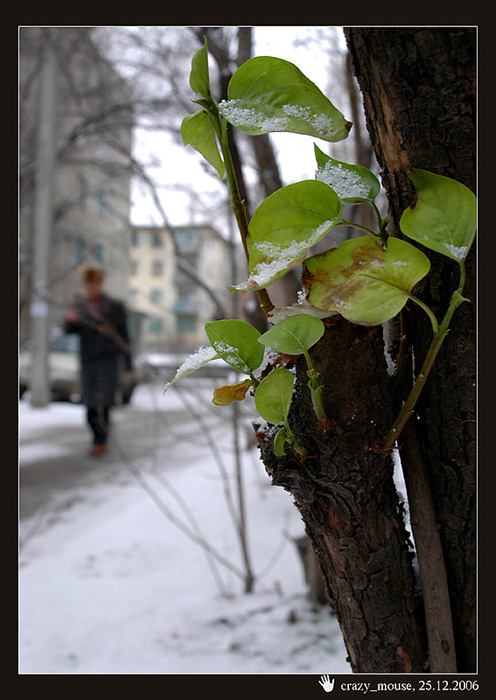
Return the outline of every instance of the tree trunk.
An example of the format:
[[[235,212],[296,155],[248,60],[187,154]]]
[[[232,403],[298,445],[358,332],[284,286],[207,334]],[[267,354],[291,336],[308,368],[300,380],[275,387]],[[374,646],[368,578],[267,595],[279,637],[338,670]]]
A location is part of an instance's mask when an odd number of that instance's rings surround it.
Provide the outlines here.
[[[368,127],[389,201],[391,219],[390,234],[401,236],[399,222],[402,211],[413,202],[413,192],[406,174],[410,168],[421,168],[459,180],[474,191],[476,174],[475,108],[475,73],[476,37],[474,28],[365,28],[345,29],[356,75],[362,91]],[[476,635],[475,626],[476,592],[475,379],[475,253],[473,249],[466,260],[467,280],[464,295],[471,300],[458,309],[417,408],[419,432],[431,480],[447,571],[459,672],[474,672],[476,668]],[[448,259],[424,249],[432,264],[431,273],[415,292],[434,310],[439,320],[443,316],[452,292],[458,284],[458,266]],[[431,326],[422,313],[407,305],[403,318],[418,369],[431,339]]]
[[[354,325],[337,316],[327,320],[325,337],[311,350],[312,361],[325,388],[324,401],[327,416],[333,427],[325,433],[318,428],[307,386],[306,365],[301,359],[296,363],[297,381],[290,417],[290,426],[299,443],[307,448],[309,456],[302,459],[288,449],[284,457],[274,457],[269,431],[259,428],[257,433],[265,466],[275,485],[281,485],[293,495],[320,563],[330,604],[339,619],[353,672],[402,673],[424,671],[425,645],[416,596],[412,560],[413,556],[404,523],[403,513],[393,481],[393,464],[390,456],[377,450],[382,435],[393,419],[381,327],[370,328]]]

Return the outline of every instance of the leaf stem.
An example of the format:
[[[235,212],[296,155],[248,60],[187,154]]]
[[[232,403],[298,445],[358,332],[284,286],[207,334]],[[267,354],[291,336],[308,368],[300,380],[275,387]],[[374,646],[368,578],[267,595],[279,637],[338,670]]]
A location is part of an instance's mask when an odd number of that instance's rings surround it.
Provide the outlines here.
[[[379,233],[371,229],[364,225],[360,224],[356,222],[342,219],[334,225],[337,226],[343,225],[348,226],[360,229],[366,232],[371,235],[375,238],[379,238],[381,237]]]
[[[288,424],[287,419],[284,423],[284,427],[286,431],[287,435],[286,434],[287,441],[294,449],[298,453],[303,456],[305,456],[308,454],[307,450],[298,443]]]
[[[453,293],[448,309],[441,323],[435,330],[432,340],[420,371],[409,394],[383,444],[383,448],[387,450],[391,448],[397,440],[408,420],[414,411],[415,406],[425,384],[434,362],[444,340],[449,332],[449,327],[452,318],[456,310],[466,299],[462,296],[462,292],[465,281],[465,272],[464,261],[460,261],[460,281],[458,289]],[[428,309],[420,300],[412,297],[424,310]],[[434,316],[429,308],[430,315]]]
[[[423,302],[419,298],[415,296],[410,294],[408,299],[410,299],[423,309],[428,316],[431,322],[434,334],[437,334],[439,331],[439,325],[437,319],[431,309]]]
[[[445,336],[447,333],[436,333],[433,338],[420,372],[417,377],[410,393],[407,399],[403,404],[397,417],[383,444],[384,449],[390,449],[398,438],[406,423],[412,414],[415,406],[426,381]]]
[[[387,234],[385,233],[385,229],[387,224],[389,220],[388,217],[383,219],[377,206],[374,200],[368,200],[374,211],[376,215],[381,235],[385,235],[387,239]]]
[[[311,394],[312,405],[320,426],[325,429],[327,428],[329,424],[322,401],[322,386],[318,384],[319,374],[313,367],[308,351],[303,347],[303,353],[307,363],[308,368],[307,375],[309,380],[308,384]]]
[[[217,129],[226,171],[228,188],[230,193],[232,209],[236,219],[247,261],[249,262],[249,254],[247,242],[249,233],[248,220],[245,204],[241,198],[228,142],[227,127],[227,120],[221,120],[216,105],[216,112],[215,116],[219,126]],[[256,291],[257,296],[261,307],[267,315],[275,308],[266,290],[262,289]]]
[[[246,257],[248,258],[247,238],[249,234],[246,208],[240,194],[230,150],[229,148],[227,130],[227,122],[223,120],[217,115],[220,125],[220,142],[226,170],[227,182],[231,200],[232,209],[236,219],[241,237]]]

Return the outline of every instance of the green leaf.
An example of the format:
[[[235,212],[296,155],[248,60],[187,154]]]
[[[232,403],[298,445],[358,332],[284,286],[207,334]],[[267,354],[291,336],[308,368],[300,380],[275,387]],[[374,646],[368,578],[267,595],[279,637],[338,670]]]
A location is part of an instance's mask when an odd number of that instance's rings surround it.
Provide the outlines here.
[[[476,230],[476,197],[467,187],[453,179],[415,168],[409,176],[417,190],[417,198],[413,205],[404,211],[400,221],[401,230],[407,236],[428,248],[459,262],[464,260],[474,239]]]
[[[247,379],[234,385],[224,385],[214,390],[213,403],[218,406],[226,406],[230,404],[234,401],[242,401],[245,397],[246,393],[252,384],[251,379]]]
[[[208,54],[207,43],[205,39],[204,46],[193,54],[189,81],[193,92],[202,97],[208,98],[210,94],[210,89],[208,65]]]
[[[285,453],[285,444],[288,439],[287,431],[283,425],[277,433],[274,442],[274,454],[277,456],[283,456]]]
[[[191,355],[189,355],[178,369],[173,380],[166,385],[164,392],[174,383],[179,380],[198,370],[212,360],[220,358],[213,347],[201,347]]]
[[[190,145],[202,155],[217,171],[222,180],[225,170],[224,163],[220,155],[216,139],[215,129],[208,113],[203,110],[192,115],[188,115],[183,119],[181,127],[181,134],[185,145]]]
[[[337,160],[327,155],[314,145],[318,169],[316,175],[317,179],[329,185],[336,193],[341,201],[347,203],[358,203],[375,200],[380,191],[380,183],[374,174],[368,169],[362,166],[348,164]]]
[[[282,353],[296,355],[302,354],[320,340],[324,332],[324,324],[319,318],[305,314],[299,314],[288,318],[275,325],[258,339],[259,342]]]
[[[430,266],[427,256],[409,243],[395,238],[389,238],[386,249],[375,238],[364,236],[345,241],[337,247],[308,259],[305,264],[302,278],[310,302],[319,308],[335,311],[352,322],[365,325],[378,325],[395,316],[402,308],[410,296],[413,286],[428,273]]]
[[[270,372],[260,383],[255,391],[255,405],[257,410],[261,417],[270,423],[276,425],[285,423],[287,419],[291,403],[294,384],[294,376],[292,372],[283,368],[279,368]]]
[[[264,349],[258,342],[261,333],[248,323],[235,319],[209,322],[205,326],[207,335],[216,352],[231,366],[237,370],[246,374],[250,374],[259,367],[263,360],[264,354]]]
[[[234,126],[252,135],[258,135],[273,132],[289,132],[309,135],[328,141],[339,141],[347,137],[351,125],[315,84],[311,81],[293,64],[279,58],[260,56],[248,60],[235,72],[228,86],[228,100],[219,104],[220,113]]]
[[[249,280],[244,284],[229,289],[233,291],[244,291],[264,288],[283,276],[290,269],[301,263],[305,258],[309,249],[322,238],[341,218],[341,205],[338,197],[328,186],[315,180],[304,180],[281,188],[265,199],[255,211],[250,222],[247,242],[249,257]]]

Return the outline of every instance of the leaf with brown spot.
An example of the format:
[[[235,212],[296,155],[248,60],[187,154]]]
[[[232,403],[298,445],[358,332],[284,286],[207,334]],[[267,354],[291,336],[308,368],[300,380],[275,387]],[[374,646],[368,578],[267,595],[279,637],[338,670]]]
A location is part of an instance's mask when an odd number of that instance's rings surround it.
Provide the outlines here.
[[[304,264],[302,279],[310,303],[319,308],[337,312],[349,321],[364,325],[380,325],[396,315],[410,297],[412,289],[429,271],[430,263],[425,254],[407,242],[394,238],[389,238],[387,248],[371,236],[364,236],[345,241],[337,247],[307,259]]]

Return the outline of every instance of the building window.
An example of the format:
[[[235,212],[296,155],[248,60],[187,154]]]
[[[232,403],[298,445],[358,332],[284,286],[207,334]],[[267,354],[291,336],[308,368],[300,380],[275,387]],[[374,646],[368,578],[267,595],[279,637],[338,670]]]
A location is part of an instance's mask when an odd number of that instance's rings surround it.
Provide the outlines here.
[[[163,231],[161,230],[155,230],[153,231],[152,232],[152,247],[155,248],[162,248],[164,244],[163,235]]]
[[[178,289],[177,294],[177,300],[174,306],[174,310],[179,314],[190,315],[196,315],[198,312],[198,308],[196,294],[195,290],[183,287]]]
[[[151,274],[154,276],[159,276],[163,274],[163,261],[158,259],[154,259],[156,260],[152,260],[151,270]]]
[[[139,245],[139,231],[133,228],[131,230],[131,246],[134,247],[138,247]]]
[[[82,265],[85,259],[85,246],[84,242],[79,241],[76,243],[75,250],[75,263],[77,266]]]
[[[149,325],[149,332],[152,334],[160,334],[162,330],[162,319],[158,318],[154,318],[150,320]]]
[[[136,306],[138,302],[139,296],[138,290],[134,288],[132,288],[129,292],[128,299],[130,307],[131,306]]]
[[[197,327],[197,321],[195,317],[191,316],[186,316],[180,315],[176,317],[176,329],[179,334],[192,334],[196,333]]]
[[[159,288],[155,288],[151,290],[150,295],[150,303],[153,305],[161,305],[163,301],[163,290]]]
[[[93,253],[94,257],[97,262],[102,263],[104,262],[104,246],[101,244],[97,244],[93,246]]]
[[[175,237],[182,254],[186,255],[198,252],[198,248],[200,243],[200,236],[198,230],[184,229],[175,229]]]
[[[180,245],[184,245],[197,244],[199,240],[199,233],[197,230],[187,229],[176,229],[175,233],[177,241]]]

